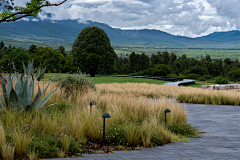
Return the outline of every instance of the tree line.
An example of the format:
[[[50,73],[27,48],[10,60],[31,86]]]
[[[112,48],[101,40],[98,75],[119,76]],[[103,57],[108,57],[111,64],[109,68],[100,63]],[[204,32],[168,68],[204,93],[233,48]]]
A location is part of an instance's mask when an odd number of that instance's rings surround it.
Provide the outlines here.
[[[227,78],[231,80],[238,80],[240,77],[240,64],[238,59],[232,60],[229,58],[212,60],[209,54],[200,60],[195,59],[191,58],[187,58],[185,54],[178,57],[173,53],[169,54],[168,52],[162,52],[158,51],[157,54],[152,54],[150,58],[144,53],[140,54],[131,53],[128,58],[124,57],[118,57],[117,66],[116,72],[120,74],[143,75],[166,76],[170,74],[177,76],[181,75],[182,76],[186,76],[187,78],[200,79],[204,77],[215,77],[222,76]]]
[[[140,54],[133,52],[127,57],[118,57],[115,53],[112,67],[105,67],[98,66],[99,70],[94,74],[119,74],[142,75],[165,76],[170,75],[181,76],[185,76],[189,78],[197,79],[203,77],[215,77],[222,76],[232,80],[236,80],[240,79],[240,64],[238,59],[232,60],[228,58],[223,60],[219,59],[212,61],[210,55],[206,55],[205,57],[200,60],[187,58],[186,55],[184,55],[177,57],[177,55],[173,53],[163,52],[158,51],[156,54],[152,54],[150,58],[144,53]],[[38,66],[41,61],[43,67],[47,65],[47,73],[56,73],[60,72],[65,73],[72,73],[76,72],[81,65],[76,63],[76,65],[73,64],[73,57],[72,53],[66,54],[65,49],[62,45],[58,49],[54,49],[50,47],[37,46],[33,44],[27,49],[21,48],[16,48],[10,45],[5,47],[4,42],[0,41],[0,58],[1,72],[10,72],[12,61],[14,63],[19,72],[23,72],[22,63],[22,59],[26,65],[30,60],[34,60],[34,66]],[[98,61],[94,57],[87,63],[94,67],[94,61]],[[83,72],[89,73],[91,72],[83,68]]]

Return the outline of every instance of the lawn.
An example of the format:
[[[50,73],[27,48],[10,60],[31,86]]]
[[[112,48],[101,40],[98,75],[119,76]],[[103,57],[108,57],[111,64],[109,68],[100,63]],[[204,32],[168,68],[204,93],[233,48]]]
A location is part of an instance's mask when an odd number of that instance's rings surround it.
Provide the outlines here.
[[[87,77],[87,78],[92,80],[95,84],[110,83],[142,83],[155,84],[159,84],[159,85],[170,82],[171,81],[165,81],[152,79],[140,78],[124,77],[119,77],[103,76],[98,76],[94,77]],[[48,73],[44,74],[44,77],[52,78],[58,75],[57,73]],[[63,77],[67,75],[67,74],[60,73],[58,77]]]

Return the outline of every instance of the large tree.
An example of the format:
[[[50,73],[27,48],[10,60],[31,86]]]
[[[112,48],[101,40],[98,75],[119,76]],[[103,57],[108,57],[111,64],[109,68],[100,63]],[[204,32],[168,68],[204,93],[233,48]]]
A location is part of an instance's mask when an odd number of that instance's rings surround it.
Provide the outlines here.
[[[5,10],[4,9],[1,13],[0,11],[0,23],[3,22],[9,22],[18,20],[25,17],[30,16],[36,17],[42,10],[40,10],[44,7],[53,6],[58,6],[62,4],[68,0],[59,0],[58,2],[50,3],[49,1],[43,0],[30,0],[24,4],[26,5],[24,6],[15,6],[14,4],[14,0],[0,0],[0,6],[4,6]]]
[[[83,72],[89,73],[91,77],[94,77],[96,73],[108,74],[110,70],[114,67],[115,63],[116,55],[113,48],[110,43],[110,41],[107,35],[104,31],[104,30],[94,26],[92,27],[87,27],[81,31],[77,38],[73,44],[72,48],[73,64],[74,66],[78,66],[81,70]]]

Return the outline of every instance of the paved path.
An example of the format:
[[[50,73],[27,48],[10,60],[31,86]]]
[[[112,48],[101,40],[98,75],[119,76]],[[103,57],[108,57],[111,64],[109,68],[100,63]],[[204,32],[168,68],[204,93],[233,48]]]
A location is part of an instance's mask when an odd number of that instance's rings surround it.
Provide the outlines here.
[[[183,81],[179,81],[173,82],[164,83],[163,85],[172,86],[178,86],[182,84],[187,84],[185,83],[189,84],[187,83],[193,83],[196,81],[192,79],[183,79]]]
[[[188,122],[194,126],[198,127],[200,132],[208,132],[201,135],[206,138],[200,138],[190,139],[190,141],[175,142],[170,144],[168,144],[151,149],[152,148],[146,148],[139,151],[115,151],[114,154],[95,154],[83,155],[83,158],[67,158],[73,160],[112,160],[133,159],[156,160],[170,160],[174,159],[199,160],[229,160],[240,159],[240,106],[209,105],[187,104],[186,109],[187,107],[189,119]],[[67,160],[65,159],[56,159],[59,160]]]

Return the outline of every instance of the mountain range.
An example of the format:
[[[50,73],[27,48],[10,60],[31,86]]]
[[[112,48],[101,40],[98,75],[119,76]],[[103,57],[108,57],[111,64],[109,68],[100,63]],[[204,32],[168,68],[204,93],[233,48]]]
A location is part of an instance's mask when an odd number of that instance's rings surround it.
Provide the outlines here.
[[[0,42],[2,37],[8,37],[17,38],[40,41],[62,43],[70,43],[72,44],[77,37],[80,32],[86,27],[91,26],[96,26],[103,29],[107,34],[109,36],[110,40],[113,45],[121,45],[144,46],[149,46],[179,48],[221,48],[236,49],[240,49],[240,31],[236,30],[227,32],[215,32],[210,34],[206,36],[196,38],[192,38],[181,36],[177,36],[158,30],[142,29],[144,30],[122,30],[117,28],[113,28],[106,24],[90,21],[82,23],[78,20],[59,20],[61,21],[43,20],[30,18],[30,21],[18,21],[0,24]]]

